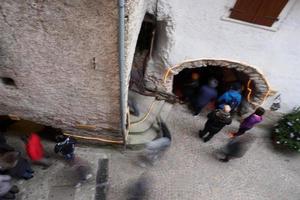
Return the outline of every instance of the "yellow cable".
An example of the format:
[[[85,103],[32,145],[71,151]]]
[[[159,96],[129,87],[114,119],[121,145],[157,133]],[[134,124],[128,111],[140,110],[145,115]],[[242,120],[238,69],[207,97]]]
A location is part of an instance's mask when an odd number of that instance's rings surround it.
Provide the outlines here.
[[[83,139],[90,140],[96,140],[98,141],[111,143],[118,144],[123,144],[123,140],[116,140],[106,139],[98,137],[94,137],[84,136],[75,135],[68,133],[64,132],[63,134],[67,136],[71,136],[71,137]]]
[[[131,123],[131,125],[135,125],[143,122],[147,119],[153,108],[153,106],[155,102],[156,101],[153,101],[150,106],[147,113],[146,113],[142,119]]]

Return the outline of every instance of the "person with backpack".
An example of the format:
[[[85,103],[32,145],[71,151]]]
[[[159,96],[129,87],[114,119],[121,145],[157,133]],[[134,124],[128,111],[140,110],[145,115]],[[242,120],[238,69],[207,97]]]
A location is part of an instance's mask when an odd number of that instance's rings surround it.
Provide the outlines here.
[[[238,108],[240,104],[242,99],[241,92],[241,84],[239,83],[234,83],[231,87],[231,89],[226,92],[218,98],[217,102],[218,108],[220,108],[222,109],[224,105],[228,105],[231,107],[231,111],[234,112]]]

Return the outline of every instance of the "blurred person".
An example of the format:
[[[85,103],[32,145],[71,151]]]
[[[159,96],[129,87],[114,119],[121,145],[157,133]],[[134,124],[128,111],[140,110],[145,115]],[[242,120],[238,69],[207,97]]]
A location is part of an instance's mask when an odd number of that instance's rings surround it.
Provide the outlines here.
[[[67,163],[75,172],[75,174],[74,175],[78,177],[77,183],[76,183],[75,187],[77,188],[79,187],[85,182],[91,178],[92,178],[92,175],[91,170],[92,172],[90,165],[87,161],[83,159],[78,156],[74,156],[74,159],[68,160]]]
[[[185,101],[189,101],[193,99],[197,88],[199,87],[199,80],[200,76],[198,72],[192,72],[189,79],[188,79],[186,83],[183,83],[183,92],[182,90],[183,96]]]
[[[26,151],[28,156],[31,160],[33,164],[40,165],[44,166],[44,168],[48,168],[51,164],[51,163],[44,155],[44,149],[42,145],[40,137],[35,133],[31,133],[31,134],[28,139],[24,137],[21,139],[25,142],[26,146]]]
[[[172,140],[170,132],[166,124],[159,118],[157,118],[157,122],[159,130],[161,137],[147,143],[141,157],[145,162],[150,164],[153,165],[158,158],[166,151],[171,144],[171,140]]]
[[[191,102],[191,105],[194,111],[194,115],[198,115],[204,107],[208,104],[213,100],[217,98],[218,93],[216,89],[217,85],[218,87],[218,81],[215,79],[213,78],[209,80],[207,84],[200,87],[196,93],[195,97],[194,98]]]
[[[144,200],[147,198],[149,189],[150,183],[149,179],[147,178],[142,174],[137,181],[134,182],[129,185],[127,192],[127,196],[126,200]]]
[[[208,119],[205,124],[205,125],[204,129],[199,131],[199,137],[203,139],[204,143],[205,142],[209,141],[212,137],[220,131],[223,127],[232,123],[232,118],[230,114],[231,109],[229,105],[225,105],[224,104],[223,109],[216,109],[207,115]]]
[[[262,122],[263,118],[262,116],[263,116],[265,112],[264,108],[260,107],[258,107],[255,111],[255,112],[250,115],[241,122],[239,129],[236,133],[231,133],[230,136],[232,137],[236,137],[242,135],[247,131],[254,127],[257,124],[261,122]]]
[[[1,200],[16,199],[16,193],[20,192],[19,191],[18,187],[16,185],[12,185],[11,181],[11,177],[7,175],[0,175],[0,198]]]
[[[234,138],[229,141],[221,150],[217,155],[217,158],[222,162],[227,162],[232,159],[236,158],[240,158],[244,156],[247,151],[250,147],[254,140],[254,138],[253,137],[249,137],[241,136],[243,137]]]

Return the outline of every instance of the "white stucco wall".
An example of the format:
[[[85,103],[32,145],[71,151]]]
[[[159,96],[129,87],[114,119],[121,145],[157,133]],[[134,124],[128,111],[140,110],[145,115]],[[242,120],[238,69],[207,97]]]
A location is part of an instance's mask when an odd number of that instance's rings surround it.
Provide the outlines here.
[[[234,60],[254,66],[261,70],[269,82],[272,88],[282,94],[282,107],[280,111],[285,112],[297,105],[300,105],[300,80],[298,77],[300,74],[300,19],[300,2],[290,1],[293,5],[286,16],[279,21],[280,25],[277,31],[272,31],[232,22],[221,20],[228,11],[229,7],[235,4],[235,0],[219,0],[213,2],[209,0],[188,0],[184,1],[178,0],[167,0],[168,5],[172,6],[165,9],[172,13],[174,25],[174,31],[172,36],[175,41],[174,45],[169,50],[168,64],[174,65],[188,59],[206,58]]]

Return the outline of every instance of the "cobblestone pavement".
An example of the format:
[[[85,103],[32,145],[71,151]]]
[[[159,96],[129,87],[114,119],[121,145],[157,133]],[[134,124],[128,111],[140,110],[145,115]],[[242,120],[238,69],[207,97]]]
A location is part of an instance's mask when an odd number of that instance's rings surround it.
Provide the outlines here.
[[[220,133],[207,143],[203,143],[197,136],[198,130],[203,127],[205,116],[193,117],[185,107],[180,105],[174,105],[166,122],[172,133],[172,146],[154,166],[145,168],[138,166],[137,157],[139,152],[98,146],[89,146],[81,145],[76,150],[77,154],[89,161],[93,169],[94,177],[79,189],[74,189],[74,178],[71,171],[66,166],[56,155],[50,153],[51,159],[54,163],[49,169],[43,170],[37,166],[33,166],[35,173],[35,177],[27,181],[17,181],[21,191],[18,200],[95,200],[96,186],[96,176],[98,168],[98,160],[102,158],[108,158],[109,175],[107,200],[125,200],[127,186],[143,174],[151,181],[148,198],[150,200],[233,200],[300,200],[300,155],[286,155],[273,150],[268,134],[267,129],[272,122],[272,118],[267,115],[264,123],[249,132],[257,138],[243,158],[233,160],[228,163],[221,163],[215,159],[214,153],[228,141],[227,133],[237,129],[238,125],[237,121]],[[24,151],[24,146],[18,137],[9,137],[7,141],[19,150]],[[53,152],[53,143],[43,141],[47,152]]]
[[[272,117],[267,115],[264,124],[260,125],[249,132],[257,138],[244,157],[230,161],[229,163],[221,163],[215,159],[214,152],[224,145],[228,139],[227,133],[238,128],[238,123],[236,120],[231,127],[226,128],[207,143],[203,143],[197,136],[198,130],[203,127],[205,121],[205,117],[193,117],[182,105],[175,105],[170,113],[167,123],[172,133],[173,139],[171,148],[165,154],[153,167],[141,168],[136,162],[137,152],[127,151],[122,154],[118,153],[111,154],[109,164],[109,179],[110,185],[107,200],[124,200],[128,184],[135,180],[142,174],[143,174],[151,180],[148,199],[153,200],[198,200],[202,199],[207,200],[225,200],[229,199],[244,200],[300,200],[300,155],[287,155],[274,151],[271,142],[269,138],[267,129]]]

